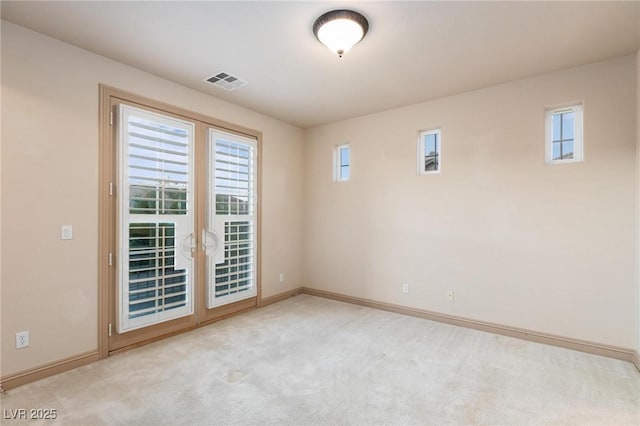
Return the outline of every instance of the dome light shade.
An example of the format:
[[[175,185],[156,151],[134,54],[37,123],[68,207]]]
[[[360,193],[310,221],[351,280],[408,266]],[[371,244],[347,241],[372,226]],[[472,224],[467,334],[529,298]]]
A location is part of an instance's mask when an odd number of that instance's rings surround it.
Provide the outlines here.
[[[349,50],[356,44],[363,39],[367,32],[369,27],[368,21],[364,16],[357,12],[349,10],[333,10],[322,15],[316,20],[313,26],[313,31],[317,39],[340,57]]]

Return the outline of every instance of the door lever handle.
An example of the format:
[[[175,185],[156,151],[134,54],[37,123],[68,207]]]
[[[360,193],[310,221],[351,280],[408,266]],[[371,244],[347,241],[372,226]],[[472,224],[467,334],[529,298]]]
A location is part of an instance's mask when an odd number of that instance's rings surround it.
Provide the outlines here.
[[[183,239],[182,244],[182,251],[184,255],[188,257],[196,248],[197,244],[194,233],[190,233]]]
[[[202,249],[208,257],[212,255],[219,249],[220,245],[220,240],[217,234],[214,232],[203,229],[202,232]]]

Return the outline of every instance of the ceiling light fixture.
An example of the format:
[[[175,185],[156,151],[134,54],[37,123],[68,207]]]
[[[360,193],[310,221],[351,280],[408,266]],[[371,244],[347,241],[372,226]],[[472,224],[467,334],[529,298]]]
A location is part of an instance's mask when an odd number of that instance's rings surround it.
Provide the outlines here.
[[[342,9],[330,11],[317,18],[313,25],[313,32],[317,39],[340,57],[349,50],[356,44],[363,39],[367,32],[369,27],[367,19],[361,14],[355,11]]]

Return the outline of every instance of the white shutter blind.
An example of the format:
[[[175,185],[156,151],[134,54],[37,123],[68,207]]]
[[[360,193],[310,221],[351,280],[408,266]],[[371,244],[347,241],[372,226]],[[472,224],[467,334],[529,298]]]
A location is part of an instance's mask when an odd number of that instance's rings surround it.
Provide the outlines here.
[[[213,258],[209,258],[208,275],[209,308],[251,297],[256,296],[256,225],[255,221],[256,201],[256,165],[257,145],[255,140],[211,130],[210,135],[210,168],[211,172],[209,185],[210,209],[208,227],[219,235],[224,242],[224,257],[216,264]]]
[[[255,250],[253,235],[254,233],[253,226],[250,221],[231,221],[225,221],[224,229],[225,241],[225,262],[216,266],[215,275],[215,298],[218,299],[235,294],[251,290],[254,286],[253,276],[254,274],[254,263],[253,254]]]
[[[119,311],[118,331],[123,332],[187,315],[193,314],[193,265],[190,253],[182,248],[193,232],[194,216],[191,205],[193,198],[193,124],[133,107],[122,105],[120,109],[119,134],[120,167],[119,222],[120,252],[118,293]]]

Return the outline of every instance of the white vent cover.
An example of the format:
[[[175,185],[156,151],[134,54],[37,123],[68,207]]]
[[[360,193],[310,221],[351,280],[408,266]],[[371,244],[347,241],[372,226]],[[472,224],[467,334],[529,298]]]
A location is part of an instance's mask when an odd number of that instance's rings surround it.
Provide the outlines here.
[[[205,80],[214,85],[222,88],[229,91],[235,90],[247,84],[247,81],[237,77],[224,72],[221,72]]]

